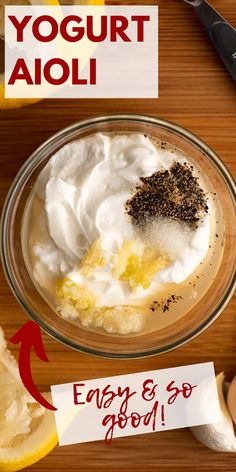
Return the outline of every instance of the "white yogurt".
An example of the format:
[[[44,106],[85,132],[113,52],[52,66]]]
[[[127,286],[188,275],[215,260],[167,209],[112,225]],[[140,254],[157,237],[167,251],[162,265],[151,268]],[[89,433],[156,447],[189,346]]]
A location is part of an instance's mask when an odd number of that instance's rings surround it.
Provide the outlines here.
[[[149,138],[141,134],[109,136],[95,134],[69,144],[59,150],[50,160],[40,175],[36,184],[36,194],[43,202],[44,211],[40,218],[40,238],[34,243],[33,250],[39,264],[58,278],[66,275],[75,282],[84,284],[96,294],[101,305],[109,306],[140,303],[140,299],[157,291],[159,282],[181,284],[197,267],[205,256],[208,250],[210,231],[210,223],[208,214],[200,223],[197,229],[189,232],[184,244],[183,251],[177,251],[171,265],[157,274],[148,290],[140,289],[132,291],[128,283],[115,280],[107,267],[97,269],[89,279],[79,273],[79,264],[88,249],[97,238],[102,238],[102,247],[110,256],[117,253],[123,241],[138,238],[125,210],[125,205],[141,176],[148,176],[163,168],[168,169],[174,161],[186,162],[186,158],[178,151],[174,152],[167,149],[156,148]],[[38,282],[44,284],[40,279],[37,271]],[[175,237],[171,244],[175,245]]]

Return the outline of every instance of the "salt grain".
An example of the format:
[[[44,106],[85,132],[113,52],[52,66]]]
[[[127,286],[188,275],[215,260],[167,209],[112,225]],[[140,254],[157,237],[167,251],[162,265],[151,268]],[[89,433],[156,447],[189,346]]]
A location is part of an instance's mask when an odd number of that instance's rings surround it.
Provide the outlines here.
[[[140,230],[140,235],[145,243],[149,246],[157,248],[162,254],[166,254],[171,260],[175,260],[181,257],[186,247],[190,244],[192,237],[192,230],[188,226],[178,222],[170,220],[165,218],[159,217],[154,221],[148,224],[142,232],[142,234]]]

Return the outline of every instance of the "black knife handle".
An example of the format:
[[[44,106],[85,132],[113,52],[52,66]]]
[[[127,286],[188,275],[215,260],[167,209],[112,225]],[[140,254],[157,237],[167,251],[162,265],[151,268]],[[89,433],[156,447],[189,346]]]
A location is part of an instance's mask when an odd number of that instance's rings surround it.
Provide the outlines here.
[[[228,23],[224,22],[218,22],[213,24],[211,33],[212,37],[212,41],[218,53],[233,79],[236,83],[236,31]]]
[[[184,0],[193,6],[201,22],[205,28],[210,38],[210,39],[218,53],[225,66],[231,75],[234,81],[236,82],[236,30],[225,20],[223,16],[218,13],[206,0]]]

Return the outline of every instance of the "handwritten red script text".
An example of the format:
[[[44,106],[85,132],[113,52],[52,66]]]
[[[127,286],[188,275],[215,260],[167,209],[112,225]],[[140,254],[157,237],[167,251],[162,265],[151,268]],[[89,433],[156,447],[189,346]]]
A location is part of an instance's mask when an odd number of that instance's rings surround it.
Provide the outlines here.
[[[166,387],[167,399],[165,404],[159,402],[158,398],[159,388],[158,383],[155,383],[154,380],[149,378],[143,382],[140,391],[132,390],[129,386],[123,387],[119,386],[113,390],[110,384],[106,385],[103,389],[98,388],[90,389],[84,396],[85,383],[73,383],[73,399],[74,405],[90,405],[100,410],[104,410],[104,416],[101,425],[107,428],[105,436],[105,440],[107,444],[111,444],[114,434],[116,428],[124,430],[128,426],[136,430],[141,423],[145,426],[151,425],[153,433],[158,429],[158,420],[163,427],[165,424],[165,413],[166,409],[176,402],[179,396],[187,400],[197,386],[186,382],[177,385],[175,380],[170,381]],[[130,407],[135,396],[140,395],[147,408],[145,414],[134,411],[130,411]],[[110,414],[105,412],[115,403],[119,403],[117,412]]]

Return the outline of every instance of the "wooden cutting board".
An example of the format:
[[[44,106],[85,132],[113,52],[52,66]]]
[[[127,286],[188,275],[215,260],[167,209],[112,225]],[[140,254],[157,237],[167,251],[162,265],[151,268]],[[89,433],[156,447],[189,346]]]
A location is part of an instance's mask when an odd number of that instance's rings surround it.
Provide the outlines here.
[[[2,203],[12,180],[19,168],[34,149],[52,134],[76,121],[96,115],[129,112],[148,114],[171,120],[187,128],[204,140],[219,154],[232,173],[236,174],[236,88],[214,52],[192,9],[180,0],[159,0],[160,26],[160,98],[155,100],[44,100],[35,105],[17,110],[0,112],[0,153],[1,203]],[[236,455],[216,453],[199,444],[187,429],[151,434],[114,440],[110,448],[101,442],[57,448],[49,456],[28,469],[36,472],[51,471],[121,472],[154,470],[197,471],[232,471],[236,469]],[[51,384],[67,382],[75,380],[116,375],[207,361],[214,361],[217,372],[225,370],[236,370],[236,320],[234,299],[230,303],[218,320],[202,335],[190,343],[173,352],[157,357],[134,361],[108,360],[96,358],[73,351],[45,335],[43,337],[50,362],[48,366],[32,356],[32,362],[34,377],[41,390],[48,389]],[[0,288],[0,323],[3,327],[8,339],[28,319],[15,300],[1,273]],[[211,0],[212,4],[222,12],[236,28],[236,0]],[[156,4],[150,1],[133,2],[113,2],[113,4]]]

